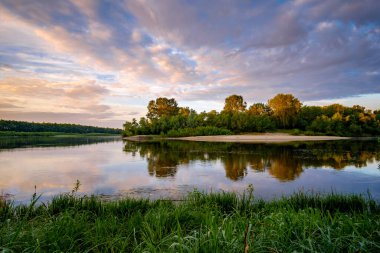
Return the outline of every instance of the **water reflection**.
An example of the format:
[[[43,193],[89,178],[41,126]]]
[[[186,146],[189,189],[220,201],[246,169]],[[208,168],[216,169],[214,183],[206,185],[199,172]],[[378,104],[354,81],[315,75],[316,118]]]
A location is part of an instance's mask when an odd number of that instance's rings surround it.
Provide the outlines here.
[[[299,177],[305,169],[325,167],[341,170],[348,166],[353,166],[357,168],[365,167],[369,163],[380,161],[380,144],[375,141],[358,142],[352,141],[326,142],[315,142],[280,144],[251,144],[192,142],[178,141],[135,142],[127,141],[124,144],[124,151],[134,155],[138,154],[147,161],[149,175],[159,178],[172,177],[176,175],[179,166],[188,164],[195,161],[207,162],[214,161],[219,161],[223,164],[226,177],[233,181],[238,181],[243,179],[247,174],[248,169],[258,172],[267,172],[272,176],[280,181],[292,181]]]
[[[123,196],[158,198],[162,197],[177,199],[195,188],[206,191],[243,191],[250,184],[255,185],[255,195],[268,199],[285,194],[290,194],[301,189],[307,191],[328,192],[332,189],[342,193],[366,193],[368,189],[376,199],[380,200],[380,172],[378,168],[380,143],[372,142],[339,142],[276,144],[251,144],[180,142],[124,142],[110,138],[69,138],[13,138],[0,140],[0,195],[8,195],[18,202],[29,201],[36,185],[38,193],[43,193],[41,200],[47,200],[53,195],[70,191],[77,179],[81,182],[80,194],[100,194],[110,196]]]

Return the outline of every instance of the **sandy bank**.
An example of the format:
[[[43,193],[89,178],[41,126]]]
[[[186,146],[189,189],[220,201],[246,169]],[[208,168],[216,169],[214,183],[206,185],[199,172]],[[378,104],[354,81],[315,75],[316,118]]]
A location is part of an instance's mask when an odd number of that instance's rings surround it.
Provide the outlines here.
[[[276,143],[281,142],[304,141],[318,141],[339,140],[350,139],[350,137],[326,136],[296,136],[287,134],[277,133],[264,133],[266,134],[252,135],[237,135],[215,136],[197,136],[187,137],[171,138],[169,139],[182,140],[194,141],[215,142],[237,142],[258,143]]]

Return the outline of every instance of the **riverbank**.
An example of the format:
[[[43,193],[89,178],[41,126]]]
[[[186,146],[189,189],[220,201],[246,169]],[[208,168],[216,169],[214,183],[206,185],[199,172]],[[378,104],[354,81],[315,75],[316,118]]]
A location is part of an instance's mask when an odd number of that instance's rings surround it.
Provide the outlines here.
[[[235,142],[242,143],[240,142],[253,143],[279,143],[283,142],[304,141],[321,141],[338,140],[342,140],[351,139],[350,137],[330,136],[316,136],[296,135],[292,135],[284,133],[265,133],[261,134],[234,135],[212,136],[199,136],[183,137],[173,138],[179,140],[195,141],[212,142]]]
[[[339,140],[343,140],[352,139],[352,137],[328,136],[317,136],[297,135],[293,135],[285,133],[260,133],[256,134],[229,135],[198,136],[180,137],[162,137],[155,135],[140,135],[136,136],[124,137],[125,140],[136,141],[143,141],[164,139],[173,140],[199,141],[206,142],[218,142],[255,143],[277,143],[299,141],[320,141]]]
[[[189,194],[186,199],[178,203],[163,200],[151,201],[144,199],[126,199],[117,201],[105,202],[93,197],[81,198],[70,195],[62,195],[55,198],[49,204],[36,206],[36,196],[32,200],[32,204],[25,206],[15,206],[0,200],[0,250],[8,252],[36,251],[41,252],[156,252],[281,252],[303,251],[324,252],[378,252],[380,248],[380,205],[374,201],[358,196],[330,195],[326,196],[296,194],[290,197],[268,202],[254,199],[251,191],[242,197],[232,193],[203,194],[195,191]]]

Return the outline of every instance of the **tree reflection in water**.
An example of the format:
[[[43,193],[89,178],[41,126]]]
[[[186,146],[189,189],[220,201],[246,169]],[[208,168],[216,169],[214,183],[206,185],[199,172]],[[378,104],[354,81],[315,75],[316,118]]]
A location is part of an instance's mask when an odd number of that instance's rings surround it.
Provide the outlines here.
[[[247,168],[257,172],[262,172],[266,171],[271,175],[281,181],[290,181],[295,179],[300,176],[305,169],[326,167],[333,168],[338,170],[343,169],[347,166],[354,166],[358,168],[364,167],[369,163],[380,161],[380,143],[371,141],[345,141],[313,142],[278,144],[253,144],[231,143],[190,142],[182,141],[155,141],[139,142],[125,141],[124,151],[128,153],[137,154],[146,159],[148,163],[148,171],[150,175],[158,178],[175,176],[179,165],[183,165],[188,164],[192,161],[219,161],[223,164],[227,178],[234,181],[243,179],[247,174]]]

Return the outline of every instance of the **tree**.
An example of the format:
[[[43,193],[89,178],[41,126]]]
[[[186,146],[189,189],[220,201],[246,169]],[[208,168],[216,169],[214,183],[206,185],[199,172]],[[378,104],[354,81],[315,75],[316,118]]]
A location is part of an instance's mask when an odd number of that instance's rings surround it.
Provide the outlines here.
[[[141,117],[139,121],[139,129],[138,127],[139,131],[138,134],[149,134],[150,132],[150,127],[149,122],[146,118],[142,117]]]
[[[378,110],[376,110],[373,112],[375,115],[376,120],[379,120],[380,122],[380,109]]]
[[[353,107],[352,105],[352,109],[356,112],[359,112],[360,113],[365,111],[365,107],[358,105],[354,105]]]
[[[158,119],[164,116],[173,116],[178,114],[179,112],[179,108],[177,103],[175,99],[173,98],[169,99],[164,97],[160,97],[155,100],[151,100],[148,105],[148,111],[147,116],[150,120],[157,119]]]
[[[135,118],[133,118],[132,122],[126,121],[123,125],[124,129],[122,133],[123,136],[129,136],[136,135],[137,131],[137,130],[139,126]]]
[[[245,111],[247,105],[242,96],[238,95],[231,95],[225,99],[225,103],[223,111],[226,112],[240,112]]]
[[[332,117],[335,113],[339,112],[337,113],[343,114],[343,113],[345,109],[346,108],[342,105],[338,104],[333,104],[331,105],[325,106],[324,109],[324,114],[329,117]]]
[[[248,112],[251,115],[261,116],[264,115],[268,115],[270,114],[270,110],[269,106],[262,103],[255,103],[249,107]]]
[[[311,125],[312,122],[319,116],[323,115],[323,108],[319,106],[302,106],[298,114],[297,121],[297,127],[301,128],[302,129],[306,129],[307,126]]]
[[[295,120],[299,111],[300,111],[302,105],[300,101],[291,94],[279,94],[274,97],[268,101],[268,104],[270,108],[271,108],[273,112],[273,116],[277,119],[281,126],[284,127],[294,126]]]
[[[189,115],[191,111],[189,107],[180,107],[179,110],[179,114],[185,116],[185,117],[189,116]]]

